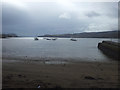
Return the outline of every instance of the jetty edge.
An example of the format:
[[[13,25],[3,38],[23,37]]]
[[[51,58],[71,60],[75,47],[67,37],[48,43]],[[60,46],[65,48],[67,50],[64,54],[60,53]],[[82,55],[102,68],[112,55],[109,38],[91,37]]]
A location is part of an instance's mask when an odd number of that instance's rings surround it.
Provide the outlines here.
[[[119,60],[120,47],[120,43],[119,42],[107,41],[103,41],[100,43],[98,43],[98,47],[103,53],[112,58]]]

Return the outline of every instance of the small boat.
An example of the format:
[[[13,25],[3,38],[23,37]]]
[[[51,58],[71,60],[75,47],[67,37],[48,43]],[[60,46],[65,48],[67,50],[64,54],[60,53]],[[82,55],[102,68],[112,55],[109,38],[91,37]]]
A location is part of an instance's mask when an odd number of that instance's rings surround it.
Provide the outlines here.
[[[77,41],[77,39],[75,39],[72,35],[70,40],[73,41]],[[74,33],[73,34],[74,36]]]
[[[54,38],[51,40],[56,40],[58,38]]]
[[[52,40],[49,38],[45,39],[48,40]]]
[[[72,38],[69,40],[73,41],[77,41],[78,40]]]
[[[34,39],[35,40],[39,40],[36,36]]]

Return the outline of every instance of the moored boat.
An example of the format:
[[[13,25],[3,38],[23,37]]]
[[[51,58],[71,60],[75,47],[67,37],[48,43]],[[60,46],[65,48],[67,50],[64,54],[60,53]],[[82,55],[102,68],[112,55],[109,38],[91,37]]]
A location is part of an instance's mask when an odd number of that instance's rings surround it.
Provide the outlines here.
[[[45,39],[48,40],[52,40],[49,38]]]
[[[36,36],[34,39],[35,40],[39,40]]]
[[[72,38],[69,40],[73,41],[77,41],[78,40]]]
[[[56,40],[58,38],[52,38],[52,40]]]

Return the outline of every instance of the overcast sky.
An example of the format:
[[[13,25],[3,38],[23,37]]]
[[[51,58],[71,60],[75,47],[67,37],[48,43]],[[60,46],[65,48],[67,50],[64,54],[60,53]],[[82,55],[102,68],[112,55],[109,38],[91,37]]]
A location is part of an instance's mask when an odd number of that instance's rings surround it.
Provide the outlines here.
[[[37,35],[52,34],[74,33],[87,32],[95,32],[104,31],[117,30],[118,26],[118,3],[116,2],[78,2],[62,1],[58,1],[56,2],[3,2],[2,5],[2,26],[3,33],[14,33],[18,35],[23,35],[28,36],[32,35],[33,36]]]

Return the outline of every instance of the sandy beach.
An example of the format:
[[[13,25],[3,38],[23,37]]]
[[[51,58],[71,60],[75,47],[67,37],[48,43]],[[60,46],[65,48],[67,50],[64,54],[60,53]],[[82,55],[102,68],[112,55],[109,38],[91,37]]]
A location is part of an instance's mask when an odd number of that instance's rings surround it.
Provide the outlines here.
[[[119,86],[118,83],[118,63],[116,62],[91,62],[73,61],[75,62],[69,61],[62,61],[61,63],[54,63],[53,64],[54,60],[51,64],[49,60],[47,61],[41,61],[43,60],[37,61],[33,61],[21,60],[23,61],[17,60],[3,60],[3,74],[2,79],[3,77],[3,83],[2,81],[3,88],[38,88],[39,85],[41,89],[42,88],[116,88]],[[57,60],[55,61],[57,62]]]

